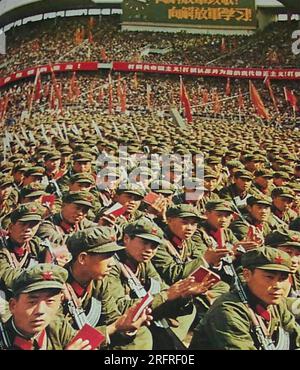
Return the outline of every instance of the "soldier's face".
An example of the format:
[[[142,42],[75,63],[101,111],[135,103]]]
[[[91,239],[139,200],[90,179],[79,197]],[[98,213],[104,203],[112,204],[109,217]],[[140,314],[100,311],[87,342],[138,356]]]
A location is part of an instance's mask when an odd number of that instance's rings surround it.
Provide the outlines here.
[[[270,207],[266,205],[256,204],[255,204],[251,207],[249,207],[249,210],[251,215],[255,220],[259,222],[263,222],[267,221],[270,215],[271,211]]]
[[[36,221],[27,222],[23,222],[17,221],[15,224],[11,223],[9,227],[9,235],[11,239],[15,242],[20,245],[22,245],[25,243],[30,241],[36,233],[39,226],[39,223]]]
[[[16,171],[13,175],[15,182],[18,183],[18,184],[22,182],[24,178],[24,173],[20,171]]]
[[[74,183],[69,185],[69,191],[80,191],[85,190],[89,191],[92,187],[92,185],[88,183],[80,183],[76,182]]]
[[[81,162],[75,161],[73,167],[74,172],[77,173],[89,173],[91,170],[91,162],[87,161],[85,162]]]
[[[293,199],[283,197],[279,196],[273,199],[273,203],[274,205],[279,211],[284,212],[290,209],[292,205],[293,201]]]
[[[0,189],[0,199],[3,201],[7,200],[12,191],[12,187],[10,186],[6,187],[4,187]]]
[[[114,201],[119,202],[119,203],[127,208],[127,213],[132,213],[136,211],[139,208],[141,201],[139,196],[134,194],[124,192],[124,193],[119,194],[115,195],[114,200]]]
[[[267,270],[255,269],[251,271],[247,269],[244,269],[243,273],[247,284],[251,292],[262,301],[267,305],[278,304],[283,299],[285,291],[286,283],[288,279],[289,274],[285,272],[269,271]]]
[[[58,159],[56,160],[49,160],[45,162],[45,166],[46,170],[50,172],[50,171],[53,172],[51,171],[56,171],[60,168],[61,160],[62,159]]]
[[[35,176],[30,176],[32,175],[25,177],[23,182],[23,186],[29,185],[33,183],[36,183],[41,181],[41,177]]]
[[[213,211],[206,212],[207,221],[214,229],[223,228],[228,228],[232,219],[232,214],[229,212],[219,211],[211,210]]]
[[[213,178],[205,178],[204,180],[204,184],[205,190],[210,191],[216,190],[215,189],[217,185],[217,179]]]
[[[73,203],[65,203],[62,208],[61,213],[63,217],[68,223],[72,225],[80,222],[85,216],[88,212],[88,207],[86,206]]]
[[[276,248],[282,250],[290,255],[292,263],[291,272],[294,273],[299,269],[300,265],[300,249],[292,246],[281,246]]]
[[[246,178],[236,178],[235,181],[235,183],[237,187],[239,190],[245,192],[243,191],[248,191],[250,189],[251,183],[252,181]]]
[[[109,274],[111,268],[114,263],[114,261],[111,254],[86,253],[82,253],[80,258],[82,268],[82,272],[85,277],[87,281],[98,280],[102,279]]]
[[[14,323],[19,330],[25,334],[32,335],[39,333],[48,326],[50,322],[52,322],[57,314],[61,301],[61,293],[56,290],[47,289],[49,290],[42,290],[30,293],[20,294],[18,298],[12,298],[9,303],[9,307],[14,319]]]
[[[137,262],[146,262],[152,259],[156,252],[158,247],[158,243],[145,239],[138,237],[130,238],[130,236],[126,235],[124,237],[124,244],[126,248],[127,253]]]
[[[191,238],[195,232],[197,228],[198,222],[196,218],[194,217],[186,217],[182,218],[178,217],[167,218],[168,226],[173,234],[179,238],[179,239],[184,240]]]

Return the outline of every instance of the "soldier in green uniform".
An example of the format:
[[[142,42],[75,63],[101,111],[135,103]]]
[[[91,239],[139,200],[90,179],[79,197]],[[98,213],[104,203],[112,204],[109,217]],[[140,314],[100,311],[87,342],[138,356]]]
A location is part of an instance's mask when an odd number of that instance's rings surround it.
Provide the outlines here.
[[[46,220],[42,222],[36,234],[42,239],[49,239],[50,241],[57,242],[63,241],[71,234],[79,230],[82,230],[88,227],[96,226],[96,224],[86,218],[89,209],[93,208],[93,202],[94,198],[92,194],[86,191],[80,191],[76,192],[63,193],[61,211],[51,216]]]
[[[11,212],[16,206],[18,202],[18,193],[13,187],[13,183],[14,181],[12,176],[4,175],[3,174],[0,178],[0,218],[4,217],[7,213]]]
[[[230,228],[235,236],[239,240],[258,241],[258,245],[261,245],[268,234],[274,230],[281,228],[281,226],[276,222],[272,216],[271,211],[271,198],[264,196],[252,196],[247,199],[247,211],[243,214],[241,213],[239,218],[231,223]]]
[[[123,243],[126,249],[117,253],[117,262],[113,267],[109,276],[110,288],[112,294],[115,298],[119,309],[123,312],[147,292],[150,291],[154,298],[151,306],[153,311],[154,320],[167,319],[168,324],[180,339],[184,339],[193,321],[195,315],[192,302],[188,297],[205,293],[210,286],[208,281],[207,285],[195,283],[189,278],[176,282],[169,287],[164,283],[152,264],[151,260],[155,254],[159,245],[163,240],[163,231],[152,221],[144,217],[127,225],[124,230]],[[161,332],[157,333],[155,324],[150,327],[153,337],[154,349],[170,349],[167,343],[163,343],[164,339],[160,338]]]
[[[66,191],[72,175],[78,173],[92,173],[92,165],[93,157],[90,153],[82,152],[78,152],[74,154],[72,158],[73,162],[73,166],[58,180],[58,184],[62,191]]]
[[[274,188],[273,181],[273,171],[271,170],[266,169],[262,169],[254,172],[254,175],[253,184],[250,191],[253,195],[257,195],[264,196],[262,195],[270,196],[271,192]]]
[[[272,205],[271,209],[273,216],[278,223],[287,229],[288,229],[289,225],[293,220],[297,218],[297,213],[292,210],[292,205],[295,198],[295,194],[292,190],[287,187],[278,187],[273,190],[271,195],[272,197]]]
[[[1,328],[0,333],[0,348],[14,350],[51,350],[74,349],[90,349],[89,342],[87,341],[78,340],[69,346],[69,344],[76,332],[66,320],[62,320],[58,315],[59,308],[61,304],[61,296],[63,287],[67,277],[67,271],[60,267],[48,264],[40,264],[24,271],[15,280],[12,286],[13,296],[10,300],[9,307],[12,317],[4,323],[0,323]]]
[[[189,349],[234,350],[279,349],[294,349],[300,347],[300,326],[296,323],[295,318],[287,308],[284,296],[284,286],[289,277],[292,262],[289,255],[283,251],[268,247],[263,247],[246,252],[242,257],[243,274],[246,284],[238,284],[236,289],[219,297],[214,303],[196,329]],[[258,337],[258,331],[263,334]]]
[[[91,326],[97,327],[106,335],[107,343],[110,349],[152,349],[152,343],[151,335],[146,327],[140,327],[145,320],[138,320],[138,322],[132,322],[132,308],[127,309],[120,313],[116,304],[113,293],[107,279],[113,264],[112,256],[118,251],[124,249],[124,247],[117,245],[115,232],[109,227],[102,226],[102,227],[89,228],[75,233],[68,239],[67,244],[68,248],[72,255],[72,259],[65,267],[69,272],[69,277],[67,281],[67,290],[69,297],[65,294],[64,309],[64,314],[74,328],[78,328],[82,319],[82,313],[80,318],[69,310],[68,300],[72,300],[77,308],[84,311],[84,321],[88,322]]]
[[[233,175],[233,183],[226,187],[220,190],[219,193],[220,198],[232,203],[236,208],[244,208],[247,204],[246,202],[248,197],[250,196],[249,192],[251,184],[253,177],[250,172],[246,170],[238,169]]]
[[[8,229],[8,235],[0,238],[1,247],[0,248],[0,288],[8,300],[11,294],[11,286],[15,278],[20,274],[22,270],[29,267],[45,261],[46,253],[46,247],[39,238],[35,236],[38,226],[41,221],[41,215],[37,203],[28,203],[25,205],[21,205],[10,214],[11,222]]]
[[[286,288],[287,304],[291,311],[296,316],[298,321],[300,318],[300,313],[294,310],[295,308],[298,309],[300,301],[300,275],[299,271],[300,267],[300,233],[295,231],[274,231],[266,237],[265,242],[266,246],[268,246],[282,250],[290,255],[292,262],[291,270],[293,274],[292,273],[290,277],[286,284]]]

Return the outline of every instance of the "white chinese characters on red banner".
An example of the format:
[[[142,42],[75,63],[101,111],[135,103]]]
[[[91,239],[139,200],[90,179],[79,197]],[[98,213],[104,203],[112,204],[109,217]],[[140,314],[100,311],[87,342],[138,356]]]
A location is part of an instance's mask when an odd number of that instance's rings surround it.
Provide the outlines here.
[[[217,77],[225,77],[255,79],[263,79],[267,76],[272,79],[296,80],[300,78],[300,69],[273,69],[251,68],[227,68],[219,67],[197,66],[180,65],[164,64],[142,63],[114,62],[113,65],[113,70],[118,71],[131,72],[157,73],[168,74],[193,75]]]
[[[270,79],[285,80],[300,80],[300,69],[274,69],[252,68],[230,68],[218,67],[196,66],[165,64],[143,63],[117,62],[112,62],[112,69],[115,71],[153,73],[170,74],[205,76],[216,77],[235,78],[258,79],[264,79],[268,76]],[[100,63],[96,62],[71,62],[67,63],[61,63],[52,65],[48,65],[30,68],[22,71],[16,72],[6,77],[0,78],[0,88],[12,82],[25,78],[34,77],[39,69],[41,74],[45,74],[53,72],[82,71],[95,71],[101,68]]]
[[[35,76],[38,69],[41,74],[45,74],[53,72],[55,73],[71,71],[94,71],[98,70],[98,62],[72,62],[68,63],[62,63],[50,65],[46,65],[32,68],[28,68],[22,71],[17,72],[3,78],[0,78],[0,87],[1,87],[7,84],[21,79]]]

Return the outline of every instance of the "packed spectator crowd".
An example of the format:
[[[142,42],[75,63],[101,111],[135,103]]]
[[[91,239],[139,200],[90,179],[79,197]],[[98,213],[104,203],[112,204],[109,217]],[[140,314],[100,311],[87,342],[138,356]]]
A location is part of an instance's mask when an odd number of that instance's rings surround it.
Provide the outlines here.
[[[31,66],[53,63],[60,61],[142,61],[195,65],[212,65],[236,67],[294,67],[299,65],[299,57],[292,54],[290,44],[287,40],[291,40],[292,31],[297,28],[297,23],[280,22],[271,25],[262,32],[258,32],[251,36],[195,35],[183,32],[172,34],[161,32],[131,32],[121,31],[120,16],[104,16],[91,22],[89,17],[67,18],[58,18],[41,22],[28,23],[7,32],[7,55],[0,57],[0,75],[5,75],[9,72],[21,70]],[[151,49],[165,50],[167,53],[152,53]],[[150,49],[150,53],[142,53],[146,49]]]

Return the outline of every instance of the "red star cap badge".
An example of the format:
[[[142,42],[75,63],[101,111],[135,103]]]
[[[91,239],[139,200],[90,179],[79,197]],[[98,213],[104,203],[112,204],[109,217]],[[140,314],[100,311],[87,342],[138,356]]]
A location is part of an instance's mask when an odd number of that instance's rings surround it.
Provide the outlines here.
[[[53,280],[53,272],[51,271],[46,272],[42,273],[42,276],[44,280]]]
[[[283,260],[281,256],[277,256],[274,260],[277,264],[282,264]]]
[[[151,234],[156,235],[157,235],[157,229],[153,228],[151,231]]]

